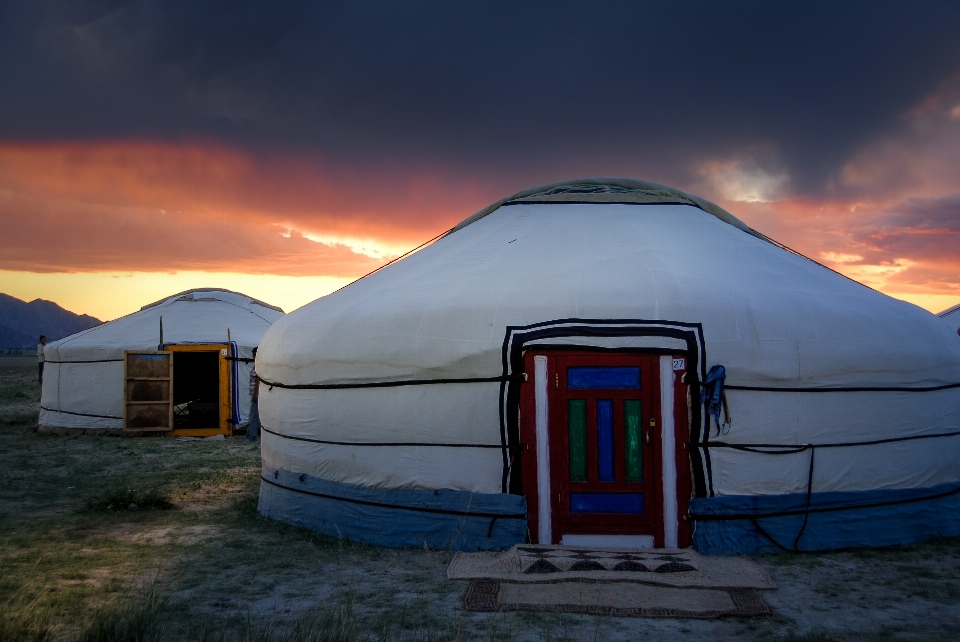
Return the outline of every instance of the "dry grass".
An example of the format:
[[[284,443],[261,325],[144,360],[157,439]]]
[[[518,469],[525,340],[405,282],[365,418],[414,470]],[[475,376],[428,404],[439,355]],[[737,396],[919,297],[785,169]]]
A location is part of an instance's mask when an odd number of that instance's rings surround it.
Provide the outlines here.
[[[151,488],[121,488],[109,489],[98,496],[91,496],[86,501],[86,509],[93,511],[104,511],[169,510],[175,508],[168,495]]]

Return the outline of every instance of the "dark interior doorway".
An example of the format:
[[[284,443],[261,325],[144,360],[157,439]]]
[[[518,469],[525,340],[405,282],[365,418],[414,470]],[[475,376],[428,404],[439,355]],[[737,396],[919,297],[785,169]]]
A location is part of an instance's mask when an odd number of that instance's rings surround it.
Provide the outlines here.
[[[220,377],[219,354],[213,351],[174,352],[173,375],[174,429],[218,428],[220,424],[219,410]]]

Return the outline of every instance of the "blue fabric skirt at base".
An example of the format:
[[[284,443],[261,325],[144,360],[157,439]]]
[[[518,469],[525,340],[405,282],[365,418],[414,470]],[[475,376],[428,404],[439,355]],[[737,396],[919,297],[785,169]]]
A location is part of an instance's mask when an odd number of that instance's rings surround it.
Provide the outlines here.
[[[781,552],[785,549],[794,550],[794,542],[799,534],[796,551],[818,551],[860,547],[878,547],[909,544],[934,538],[960,535],[960,482],[919,489],[872,490],[867,491],[814,493],[811,498],[809,516],[804,527],[804,514],[762,517],[766,514],[806,510],[807,498],[805,494],[749,496],[727,496],[690,500],[690,515],[695,521],[694,548],[703,555],[734,555]],[[815,512],[840,507],[844,509]]]
[[[469,551],[502,550],[527,539],[526,500],[521,496],[506,494],[481,494],[446,489],[430,490],[386,490],[360,487],[263,466],[258,510],[262,516],[308,528],[331,536],[382,546],[402,548],[407,547]]]

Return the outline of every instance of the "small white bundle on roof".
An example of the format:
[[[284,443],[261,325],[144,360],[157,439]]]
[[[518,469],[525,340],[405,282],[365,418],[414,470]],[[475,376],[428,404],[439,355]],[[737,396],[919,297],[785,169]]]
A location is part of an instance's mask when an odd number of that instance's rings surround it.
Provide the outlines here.
[[[939,313],[938,316],[950,325],[959,336],[960,334],[960,304],[952,307]]]
[[[271,324],[283,316],[281,309],[242,294],[220,289],[188,290],[145,306],[136,312],[47,345],[44,352],[46,363],[43,380],[39,426],[41,431],[54,432],[71,431],[118,431],[124,428],[125,353],[129,351],[151,352],[181,350],[212,353],[214,379],[219,375],[216,356],[223,363],[223,372],[229,372],[229,381],[198,382],[217,391],[222,386],[225,392],[224,424],[243,425],[248,419],[250,396],[247,381],[252,365],[251,352]],[[196,377],[196,372],[185,372],[182,378]],[[172,403],[171,390],[166,390],[167,401]],[[203,433],[215,432],[212,424]],[[218,418],[216,432],[222,432]],[[218,346],[215,350],[203,350],[211,346]]]
[[[701,552],[722,554],[904,543],[960,531],[960,342],[942,322],[916,306],[881,294],[774,243],[710,202],[661,185],[624,179],[584,179],[535,188],[510,196],[462,222],[437,242],[281,319],[263,336],[258,361],[263,458],[260,513],[331,534],[386,545],[472,550],[501,548],[522,542],[623,547],[694,545]]]

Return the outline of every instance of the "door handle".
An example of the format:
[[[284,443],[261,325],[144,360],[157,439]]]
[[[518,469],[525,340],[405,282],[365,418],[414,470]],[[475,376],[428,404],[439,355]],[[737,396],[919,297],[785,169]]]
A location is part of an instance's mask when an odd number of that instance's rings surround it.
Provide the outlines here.
[[[647,445],[651,444],[650,443],[650,431],[646,431],[646,435],[645,440]]]

